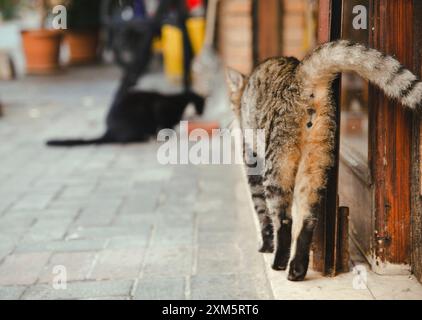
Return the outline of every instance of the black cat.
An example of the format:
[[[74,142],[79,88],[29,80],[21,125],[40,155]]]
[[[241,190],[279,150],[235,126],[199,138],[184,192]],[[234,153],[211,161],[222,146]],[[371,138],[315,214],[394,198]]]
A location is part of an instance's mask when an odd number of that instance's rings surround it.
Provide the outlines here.
[[[205,101],[203,97],[191,92],[187,92],[179,94],[166,95],[154,92],[140,91],[131,91],[124,96],[121,101],[111,108],[107,116],[106,121],[107,128],[105,134],[101,137],[94,139],[82,139],[52,140],[47,142],[47,146],[58,146],[67,147],[84,145],[114,143],[123,143],[142,142],[147,140],[158,132],[161,128],[172,128],[181,121],[185,109],[189,103],[193,103],[198,114],[203,114]]]

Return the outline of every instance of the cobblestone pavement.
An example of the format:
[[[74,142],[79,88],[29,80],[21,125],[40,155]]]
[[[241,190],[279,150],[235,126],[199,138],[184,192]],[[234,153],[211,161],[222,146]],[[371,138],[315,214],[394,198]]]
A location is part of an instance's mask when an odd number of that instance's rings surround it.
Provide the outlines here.
[[[0,84],[0,97],[6,106],[5,117],[0,119],[0,226],[0,299],[272,299],[272,292],[265,273],[264,260],[257,252],[258,245],[256,231],[239,168],[235,166],[160,166],[156,159],[157,142],[121,146],[84,147],[71,149],[49,149],[44,146],[45,139],[53,137],[94,136],[103,130],[103,118],[118,80],[118,71],[109,67],[71,69],[64,74],[51,77],[32,77]],[[66,267],[68,281],[66,290],[52,288],[58,266]]]

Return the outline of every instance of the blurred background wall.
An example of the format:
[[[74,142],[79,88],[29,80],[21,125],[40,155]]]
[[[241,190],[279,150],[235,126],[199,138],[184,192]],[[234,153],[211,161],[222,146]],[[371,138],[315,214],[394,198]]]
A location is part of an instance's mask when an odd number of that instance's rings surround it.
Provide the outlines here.
[[[220,5],[219,16],[218,48],[222,59],[228,65],[245,73],[249,73],[256,64],[269,57],[281,55],[301,58],[316,45],[316,40],[318,1],[312,0],[222,0]]]

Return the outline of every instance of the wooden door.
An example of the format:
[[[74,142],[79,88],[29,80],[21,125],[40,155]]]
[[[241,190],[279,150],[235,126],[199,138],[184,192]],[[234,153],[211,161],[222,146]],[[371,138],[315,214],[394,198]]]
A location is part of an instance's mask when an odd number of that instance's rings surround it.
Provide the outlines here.
[[[348,123],[342,122],[340,176],[340,205],[350,206],[351,224],[350,234],[370,263],[374,271],[383,274],[394,274],[409,273],[411,262],[415,271],[420,269],[421,246],[419,240],[413,240],[414,256],[412,264],[412,242],[411,234],[417,235],[417,230],[420,230],[420,222],[419,171],[419,139],[418,124],[411,112],[407,111],[398,103],[389,99],[376,87],[370,85],[361,87],[361,94],[366,97],[363,103],[369,106],[366,116],[368,120],[367,143],[361,143],[361,150],[354,150],[347,145],[348,140],[347,131],[353,131],[349,127],[363,125],[354,119]],[[414,5],[419,1],[407,0],[369,0],[366,5],[368,12],[368,40],[369,46],[396,57],[402,64],[419,75],[420,57],[415,50],[417,45],[415,23],[420,15],[420,4]],[[413,216],[412,213],[412,191],[413,193]],[[343,87],[342,94],[348,93]],[[411,217],[414,221],[412,230]],[[354,1],[346,1],[350,4]]]

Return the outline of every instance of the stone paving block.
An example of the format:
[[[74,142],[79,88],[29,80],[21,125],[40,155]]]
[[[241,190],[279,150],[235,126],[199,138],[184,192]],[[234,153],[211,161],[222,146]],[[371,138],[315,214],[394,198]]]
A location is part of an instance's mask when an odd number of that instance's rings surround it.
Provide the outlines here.
[[[37,194],[27,195],[21,199],[20,199],[14,204],[12,208],[15,210],[30,209],[45,209],[49,204],[52,200],[54,196],[54,192],[50,194],[46,194],[40,195]]]
[[[2,260],[6,258],[12,251],[13,250],[5,249],[0,249],[0,262],[1,264]]]
[[[98,227],[111,225],[112,222],[115,217],[115,213],[111,213],[107,211],[104,212],[100,210],[96,211],[84,211],[81,213],[73,224],[74,226],[79,227]]]
[[[0,287],[0,300],[18,300],[22,295],[26,287],[10,286],[12,287]]]
[[[197,198],[196,194],[191,192],[190,189],[183,189],[186,191],[180,194],[176,194],[172,192],[168,193],[163,193],[162,196],[161,201],[161,205],[168,206],[186,207],[193,206],[195,203]],[[181,189],[184,186],[180,186]]]
[[[168,182],[163,183],[162,181],[158,180],[153,182],[149,181],[141,181],[133,180],[132,182],[132,186],[129,191],[128,189],[128,194],[134,197],[143,197],[151,195],[151,196],[155,196],[163,191],[163,189],[167,183]]]
[[[161,166],[160,168],[148,170],[144,170],[139,172],[136,172],[133,177],[135,182],[147,182],[166,181],[170,179],[172,175],[173,169],[169,167],[165,166]]]
[[[194,212],[198,213],[199,216],[206,215],[214,215],[223,216],[229,218],[233,216],[237,216],[238,214],[237,207],[237,203],[232,200],[226,200],[216,197],[212,200],[209,199],[207,200],[204,199],[205,196],[200,196],[199,200],[195,203],[194,208]],[[248,214],[250,213],[245,213]]]
[[[111,196],[117,192],[122,192],[122,194],[125,194],[131,191],[133,187],[133,184],[131,180],[125,180],[125,176],[122,176],[117,179],[108,178],[102,178],[98,183],[95,189],[95,193],[98,194],[107,194],[111,195]]]
[[[254,232],[250,230],[248,234],[240,234],[237,232],[225,230],[223,231],[202,231],[202,230],[198,232],[198,243],[200,247],[217,246],[234,245],[238,245],[241,250],[245,251],[250,254],[258,251],[259,243],[258,238],[252,233]],[[248,250],[251,249],[252,251]]]
[[[121,226],[128,226],[143,225],[143,226],[147,225],[152,226],[157,221],[158,217],[159,216],[155,213],[144,213],[140,214],[136,214],[138,215],[132,214],[127,215],[123,214],[120,214],[116,216],[114,221],[113,222],[114,225]]]
[[[9,254],[13,251],[16,245],[16,242],[10,239],[8,239],[5,237],[0,237],[0,261]]]
[[[1,238],[5,238],[9,240],[13,240],[12,239],[16,242],[18,241],[24,236],[27,229],[28,228],[22,227],[15,227],[13,228],[2,228],[4,229],[0,231]]]
[[[161,201],[156,210],[156,212],[164,216],[168,216],[177,217],[187,216],[189,217],[193,215],[194,213],[194,205],[173,205],[166,203],[161,203]]]
[[[24,216],[20,216],[8,215],[0,218],[0,232],[15,230],[26,229],[34,223],[35,219],[32,217]]]
[[[59,218],[43,218],[37,221],[26,233],[21,242],[41,242],[53,240],[58,240],[63,239],[69,226],[73,219],[69,217],[63,217]]]
[[[47,197],[52,195],[51,201],[52,201],[59,195],[63,188],[63,184],[57,184],[53,185],[39,187],[36,187],[37,193],[36,191],[36,195],[42,196],[46,196]],[[33,190],[34,186],[34,184],[32,183],[29,190]],[[44,167],[45,169],[45,164],[42,164]]]
[[[196,197],[198,194],[198,181],[196,178],[192,178],[180,176],[173,176],[164,186],[163,184],[162,191],[170,198],[180,198],[184,199],[192,197]]]
[[[77,200],[78,201],[72,200],[64,200],[60,199],[58,200],[54,200],[49,204],[48,209],[54,210],[58,210],[77,211],[81,210],[85,205],[86,204],[81,201]]]
[[[263,258],[263,254],[258,251],[260,247],[257,241],[255,242],[249,242],[251,243],[245,242],[239,244],[240,250],[240,258],[241,272],[249,273],[253,273],[260,274],[265,268],[265,262]]]
[[[5,247],[12,246],[13,246],[20,240],[21,236],[21,234],[19,233],[13,233],[15,232],[9,233],[1,232],[0,235],[0,243],[4,244]]]
[[[244,277],[241,276],[243,285],[246,285],[246,280],[254,285],[255,290],[257,295],[256,299],[263,300],[273,300],[274,298],[273,292],[272,288],[265,271],[263,271],[262,264],[261,262],[261,267],[259,270],[252,270],[244,272]],[[260,261],[263,262],[261,258]]]
[[[97,204],[96,202],[92,200],[88,203],[84,205],[84,206],[80,212],[81,215],[95,215],[93,216],[102,215],[116,215],[121,204],[121,200],[117,199],[116,201],[116,199],[110,202],[100,203],[100,200]]]
[[[136,196],[132,196],[126,199],[123,204],[120,210],[120,214],[139,214],[148,213],[154,211],[157,207],[160,194],[158,193],[153,193],[151,194],[146,194],[142,197]]]
[[[151,248],[147,253],[144,270],[143,271],[146,277],[153,275],[174,276],[181,276],[190,275],[192,272],[193,248],[189,247],[176,247],[163,247]]]
[[[9,208],[13,207],[13,205],[15,202],[14,198],[13,200],[10,199],[0,200],[0,215],[7,211]]]
[[[45,209],[41,210],[9,210],[5,213],[4,217],[14,216],[14,217],[37,218],[50,218],[63,217],[72,219],[78,214],[78,210],[72,210],[60,209],[53,210],[55,209]]]
[[[200,215],[198,219],[199,231],[221,231],[225,230],[233,232],[233,230],[236,230],[242,222],[236,217],[232,215],[227,215],[220,213],[221,214]]]
[[[185,277],[176,277],[172,278],[166,277],[149,277],[140,279],[136,288],[134,295],[134,300],[185,300]]]
[[[157,228],[181,228],[192,229],[195,227],[196,217],[193,213],[188,211],[180,215],[174,215],[156,214],[156,220],[155,224]]]
[[[194,230],[192,226],[188,225],[185,227],[174,227],[165,225],[167,226],[158,226],[155,231],[152,238],[151,246],[155,248],[156,247],[172,245],[173,246],[192,246],[194,243]]]
[[[119,197],[115,196],[111,197],[108,195],[101,195],[93,194],[88,200],[84,206],[83,207],[84,210],[91,211],[97,211],[113,213],[117,212],[117,211],[121,206],[123,201],[123,197]]]
[[[136,278],[140,271],[144,253],[143,249],[134,248],[130,249],[107,249],[101,252],[100,253],[93,269],[89,276],[89,279],[101,280],[116,279],[125,279]]]
[[[120,199],[124,199],[127,195],[131,193],[132,189],[126,186],[121,187],[105,185],[99,189],[97,188],[94,192],[92,196],[98,198],[111,197]],[[126,178],[121,178],[124,179]]]
[[[27,243],[19,244],[15,251],[16,253],[39,252],[67,252],[90,251],[95,251],[102,250],[105,246],[108,240],[104,239],[92,239],[88,240],[71,240],[53,241],[45,242]]]
[[[88,273],[91,269],[95,256],[95,252],[69,252],[67,253],[57,253],[52,256],[48,264],[41,273],[41,274],[37,282],[40,283],[45,283],[52,284],[54,279],[57,275],[55,268],[59,266],[63,266],[65,268],[67,281],[71,282],[74,281],[80,281],[85,280]]]
[[[227,181],[225,180],[227,179],[223,178],[215,182],[206,180],[202,181],[199,182],[199,188],[200,192],[203,192],[210,196],[211,199],[216,198],[226,200],[232,200],[236,199],[236,192],[234,187],[233,184],[229,183],[221,183],[221,181]]]
[[[145,194],[145,190],[149,190],[148,192],[152,194],[156,194],[161,192],[165,185],[162,181],[158,180],[153,182],[149,181],[142,181],[134,180],[133,179],[131,189],[130,187],[129,193],[133,195],[136,194],[141,195]]]
[[[5,260],[0,266],[0,286],[17,285],[29,285],[35,283],[42,269],[46,264],[50,256],[50,253],[26,253],[24,254],[15,254],[7,256]]]
[[[240,272],[243,267],[241,263],[240,250],[237,246],[227,244],[223,246],[217,246],[199,247],[198,254],[197,270],[198,274],[222,274],[227,273]]]
[[[146,248],[149,242],[150,236],[150,234],[144,233],[143,234],[139,234],[139,236],[124,236],[114,237],[109,240],[107,247],[107,249],[111,249],[138,248]]]
[[[150,226],[106,226],[102,227],[81,227],[73,228],[67,233],[66,239],[70,239],[74,240],[79,239],[100,239],[116,237],[121,236],[136,236],[140,234],[149,234],[150,230]]]
[[[91,195],[93,191],[95,188],[95,184],[93,183],[91,184],[87,184],[80,186],[66,186],[61,192],[59,196],[59,199],[84,199]]]
[[[206,199],[205,200],[203,196],[198,199],[194,206],[194,211],[201,214],[205,214],[207,213],[212,214],[220,210],[225,206],[224,202],[220,199],[216,198],[217,199]]]
[[[133,284],[133,280],[118,280],[114,281],[95,281],[75,282],[67,284],[67,289],[63,290],[55,290],[52,286],[43,284],[30,287],[23,295],[23,299],[28,300],[57,300],[62,299],[66,300],[77,299],[84,299],[94,297],[100,298],[103,297],[129,297]]]

